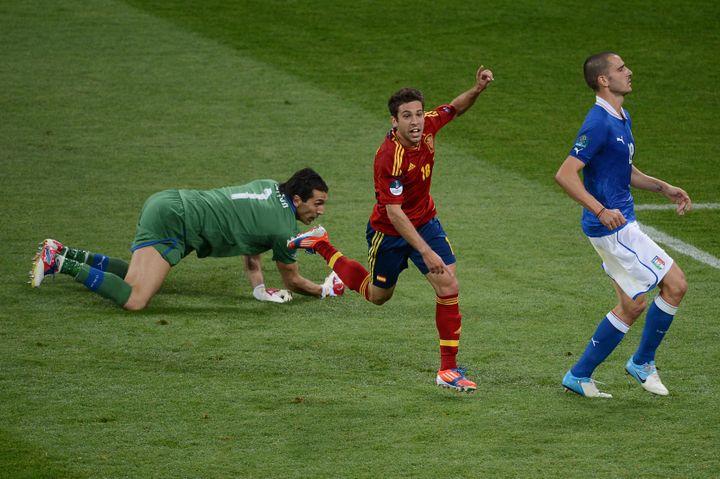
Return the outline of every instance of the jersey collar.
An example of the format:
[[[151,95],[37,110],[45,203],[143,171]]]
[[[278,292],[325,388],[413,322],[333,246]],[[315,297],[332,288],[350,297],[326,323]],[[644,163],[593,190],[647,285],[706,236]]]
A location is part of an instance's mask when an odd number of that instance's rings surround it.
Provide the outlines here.
[[[612,116],[620,120],[627,120],[627,114],[623,108],[621,108],[622,116],[618,114],[612,106],[607,101],[600,97],[596,95],[596,102],[595,104],[599,106],[608,112]]]
[[[397,134],[397,130],[398,129],[394,128],[390,131],[389,135],[392,141],[396,142],[399,145],[406,150],[411,151],[417,150],[421,147],[422,143],[422,141],[416,146],[405,146],[400,140],[400,139]],[[425,137],[425,133],[423,132],[422,138],[424,138]]]
[[[290,196],[286,194],[284,194],[288,204],[292,210],[293,214],[296,214],[297,209],[296,208]]]

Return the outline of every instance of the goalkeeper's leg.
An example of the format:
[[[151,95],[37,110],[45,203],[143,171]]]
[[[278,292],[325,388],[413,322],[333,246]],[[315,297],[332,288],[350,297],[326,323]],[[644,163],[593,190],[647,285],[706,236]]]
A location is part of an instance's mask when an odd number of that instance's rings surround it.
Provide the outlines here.
[[[159,290],[170,271],[171,267],[170,263],[166,260],[156,248],[152,246],[149,246],[137,249],[133,253],[125,280],[132,288],[132,293],[123,307],[128,310],[140,310],[145,308],[152,298]]]
[[[112,273],[122,279],[126,276],[128,269],[128,263],[121,259],[107,256],[101,254],[70,247],[66,247],[59,252],[67,258],[86,264],[93,268],[106,272]]]
[[[123,279],[127,273],[128,267],[128,263],[123,260],[84,250],[67,246],[54,239],[45,239],[40,246],[41,252],[44,248],[53,249],[60,255],[66,258],[86,264],[101,271],[112,273]]]
[[[134,251],[127,274],[124,279],[112,273],[95,268],[75,260],[60,255],[49,249],[47,255],[39,255],[40,261],[49,263],[58,272],[69,275],[92,291],[114,302],[118,305],[128,310],[143,310],[159,289],[170,270],[170,265],[153,246],[148,246]]]

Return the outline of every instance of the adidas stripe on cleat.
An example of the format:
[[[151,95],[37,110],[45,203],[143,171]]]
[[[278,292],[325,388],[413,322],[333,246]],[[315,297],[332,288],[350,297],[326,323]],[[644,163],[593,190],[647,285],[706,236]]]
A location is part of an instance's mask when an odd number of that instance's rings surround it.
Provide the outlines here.
[[[438,386],[452,389],[462,392],[474,392],[477,388],[476,384],[465,377],[465,371],[461,368],[455,368],[451,369],[439,370],[436,377],[436,383]]]
[[[320,242],[329,242],[328,232],[322,226],[318,226],[309,231],[298,235],[288,240],[287,245],[288,249],[304,249],[309,253],[313,254],[315,245]]]

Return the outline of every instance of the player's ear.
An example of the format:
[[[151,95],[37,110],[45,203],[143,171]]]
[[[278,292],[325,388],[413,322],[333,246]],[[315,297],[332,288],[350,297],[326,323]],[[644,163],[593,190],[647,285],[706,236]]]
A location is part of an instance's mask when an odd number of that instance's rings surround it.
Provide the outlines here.
[[[396,117],[395,116],[391,116],[391,124],[393,128],[397,128],[398,126],[398,121]]]
[[[300,196],[298,195],[293,195],[292,199],[293,203],[293,204],[296,208],[303,202]]]
[[[607,87],[609,83],[609,79],[607,75],[599,75],[597,79],[597,82],[599,86]]]

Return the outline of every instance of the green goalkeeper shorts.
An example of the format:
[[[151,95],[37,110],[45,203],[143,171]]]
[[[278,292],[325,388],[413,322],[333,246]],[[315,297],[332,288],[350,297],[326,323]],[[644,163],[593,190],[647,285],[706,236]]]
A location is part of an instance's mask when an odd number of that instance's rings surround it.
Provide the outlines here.
[[[132,253],[138,249],[150,246],[154,247],[171,266],[175,266],[187,254],[185,242],[185,213],[182,201],[178,190],[166,190],[154,194],[147,199],[141,211],[136,228],[136,234],[131,249]]]

